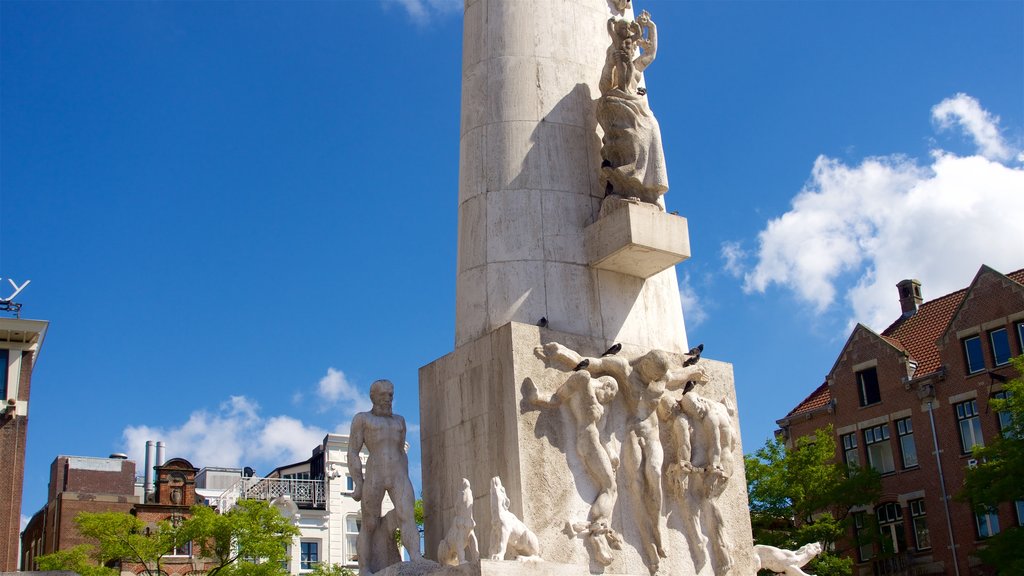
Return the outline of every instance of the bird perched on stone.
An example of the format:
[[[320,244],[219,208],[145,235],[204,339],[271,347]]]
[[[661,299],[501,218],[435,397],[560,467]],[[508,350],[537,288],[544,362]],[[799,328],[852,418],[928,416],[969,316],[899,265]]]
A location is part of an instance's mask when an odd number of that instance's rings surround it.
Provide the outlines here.
[[[614,355],[621,351],[622,346],[621,343],[615,343],[607,350],[602,354],[602,357]]]
[[[683,366],[686,367],[693,365],[699,361],[704,347],[703,342],[696,347],[692,348],[688,353],[690,357],[684,361]]]
[[[582,370],[588,367],[590,363],[590,359],[583,359],[573,370],[573,371],[577,371]]]
[[[548,321],[546,317],[541,317],[541,319],[537,322],[537,326],[542,327],[542,328],[547,327],[548,323]]]

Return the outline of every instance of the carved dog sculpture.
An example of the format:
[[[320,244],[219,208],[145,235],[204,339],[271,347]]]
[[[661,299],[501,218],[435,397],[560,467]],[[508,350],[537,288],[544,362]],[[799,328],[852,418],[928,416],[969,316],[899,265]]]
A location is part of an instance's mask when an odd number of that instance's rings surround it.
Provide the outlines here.
[[[524,523],[509,511],[510,501],[502,484],[500,478],[496,476],[491,479],[490,506],[492,523],[490,556],[493,560],[503,560],[508,549],[517,557],[537,557],[540,553],[539,541],[536,535],[526,527]]]
[[[754,545],[755,557],[755,571],[763,569],[788,576],[811,576],[800,569],[803,566],[817,555],[822,552],[822,545],[816,541],[803,546],[796,551],[786,550],[764,545]]]
[[[440,564],[455,566],[465,562],[477,560],[479,555],[478,543],[474,530],[476,523],[472,515],[473,497],[470,482],[466,479],[462,479],[462,502],[450,527],[445,538],[439,543],[437,560]]]

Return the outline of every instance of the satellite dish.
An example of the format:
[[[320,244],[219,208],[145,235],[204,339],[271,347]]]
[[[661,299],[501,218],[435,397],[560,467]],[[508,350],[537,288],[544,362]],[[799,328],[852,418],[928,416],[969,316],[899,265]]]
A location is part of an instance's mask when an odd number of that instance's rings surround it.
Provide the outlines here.
[[[255,473],[254,469],[248,466],[246,466],[243,470],[243,476],[247,478],[254,477]]]

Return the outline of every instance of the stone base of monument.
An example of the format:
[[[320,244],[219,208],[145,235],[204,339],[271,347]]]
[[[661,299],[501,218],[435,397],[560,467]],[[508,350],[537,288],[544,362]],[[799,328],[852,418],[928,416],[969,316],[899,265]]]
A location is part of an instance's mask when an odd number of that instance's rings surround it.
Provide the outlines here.
[[[683,217],[667,213],[655,205],[609,197],[603,202],[601,218],[584,229],[586,252],[589,265],[594,268],[613,271],[646,279],[683,261],[690,257],[687,220]]]
[[[482,560],[455,566],[441,566],[433,562],[413,563],[407,562],[395,565],[373,575],[375,576],[588,576],[592,573],[584,566],[555,563],[541,560],[506,561]],[[605,576],[641,576],[638,574],[632,575],[604,572]]]
[[[425,514],[425,555],[433,558],[461,505],[462,478],[470,480],[479,549],[484,557],[491,548],[493,503],[489,490],[492,477],[499,476],[507,492],[510,511],[538,536],[543,564],[531,568],[530,562],[479,563],[450,574],[535,574],[539,575],[625,574],[675,576],[745,575],[753,573],[752,540],[738,421],[734,409],[726,419],[735,433],[735,445],[722,457],[728,461],[728,478],[714,495],[703,495],[703,477],[680,482],[678,451],[668,436],[672,422],[662,423],[660,447],[665,451],[661,488],[663,502],[657,524],[663,535],[665,558],[657,559],[645,534],[650,530],[643,464],[629,457],[624,447],[631,439],[631,411],[620,393],[606,405],[600,437],[621,460],[615,471],[618,490],[609,525],[621,539],[621,548],[612,551],[610,564],[599,563],[590,542],[573,527],[585,524],[599,490],[578,452],[578,423],[567,406],[540,409],[525,399],[524,391],[531,385],[548,397],[565,382],[572,370],[555,366],[535,351],[545,343],[557,342],[585,356],[599,357],[611,346],[610,342],[519,323],[509,323],[420,369],[421,441]],[[696,388],[704,398],[735,408],[736,402],[731,364],[703,358],[699,361],[711,381]],[[625,342],[616,354],[631,361],[649,351]],[[716,553],[707,539],[717,524],[722,545]],[[681,366],[685,356],[669,354]]]

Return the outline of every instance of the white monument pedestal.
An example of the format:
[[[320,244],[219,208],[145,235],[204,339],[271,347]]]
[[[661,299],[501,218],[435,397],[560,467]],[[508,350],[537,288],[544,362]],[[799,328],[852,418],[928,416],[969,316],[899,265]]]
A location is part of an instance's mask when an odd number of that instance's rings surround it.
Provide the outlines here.
[[[519,561],[508,561],[480,560],[456,566],[445,566],[431,569],[410,563],[392,566],[374,575],[376,576],[589,576],[590,572],[586,567],[531,560]],[[639,574],[621,574],[605,573],[605,576],[642,576]]]
[[[650,574],[650,551],[637,524],[637,511],[645,507],[632,489],[638,481],[624,458],[617,471],[618,496],[611,518],[611,527],[622,536],[622,549],[613,551],[614,560],[608,567],[597,562],[583,538],[574,535],[568,524],[585,522],[598,490],[577,453],[577,426],[572,417],[562,417],[566,407],[541,409],[524,401],[524,386],[529,379],[541,392],[551,394],[571,373],[536,355],[535,348],[549,342],[558,342],[586,356],[600,356],[613,343],[511,322],[420,369],[421,441],[425,513],[426,556],[433,558],[461,500],[461,479],[469,479],[475,497],[473,511],[481,556],[487,557],[491,544],[490,478],[499,475],[511,502],[510,508],[539,538],[543,560],[577,567],[537,572],[538,575],[585,574]],[[738,422],[734,414],[731,423],[737,434],[731,460],[731,476],[717,498],[734,565],[729,574],[752,574],[752,543]],[[659,561],[656,574],[673,576],[725,574],[709,560],[701,563],[686,532],[686,522],[697,514],[663,481],[664,506],[659,520],[668,557]],[[731,364],[701,358],[711,382],[698,388],[703,397],[736,405]],[[620,393],[607,407],[605,434],[616,448],[626,443],[630,417]],[[500,572],[484,561],[480,574],[525,574],[529,563],[509,562],[511,572]],[[649,351],[625,342],[618,354],[630,360]],[[674,448],[666,442],[668,424],[662,427],[666,469],[673,460]],[[672,355],[681,364],[685,356]]]
[[[668,214],[654,205],[621,201],[617,207],[605,214],[584,230],[587,259],[591,267],[620,273],[646,279],[689,258],[690,252],[687,221],[684,217]]]

